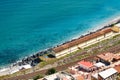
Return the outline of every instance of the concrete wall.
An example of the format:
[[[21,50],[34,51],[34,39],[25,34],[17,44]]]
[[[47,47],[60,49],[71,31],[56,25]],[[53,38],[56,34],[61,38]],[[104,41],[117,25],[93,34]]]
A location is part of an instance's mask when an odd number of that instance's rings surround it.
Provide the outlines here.
[[[99,80],[97,79],[92,76],[91,79],[92,80]]]
[[[106,37],[110,36],[114,33],[112,32],[105,34]]]
[[[70,48],[60,52],[55,54],[56,57],[59,58],[71,53],[76,51],[79,50],[77,45],[75,46]]]
[[[62,51],[54,54],[56,55],[54,56],[59,57],[60,56],[61,58],[63,54],[64,55],[68,53],[69,53],[70,49],[67,49]]]
[[[77,45],[73,47],[71,47],[69,52],[72,53],[70,52],[74,52],[78,50],[79,50]]]
[[[86,42],[88,44],[95,43],[93,42],[97,41],[97,38],[93,38],[95,39],[92,39]]]
[[[78,47],[82,48],[82,47],[87,45],[86,42],[84,42],[80,44],[79,43]]]
[[[98,37],[97,38],[98,42],[99,41],[104,38],[105,38],[105,35],[103,35]]]

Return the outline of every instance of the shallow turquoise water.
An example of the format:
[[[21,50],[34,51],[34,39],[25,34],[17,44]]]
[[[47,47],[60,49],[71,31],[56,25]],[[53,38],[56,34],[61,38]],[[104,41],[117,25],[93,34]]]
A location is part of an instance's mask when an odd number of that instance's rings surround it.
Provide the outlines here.
[[[7,65],[16,61],[24,57],[32,54],[40,50],[55,46],[56,45],[71,39],[72,38],[83,34],[89,31],[92,31],[92,28],[96,28],[98,26],[94,26],[100,24],[107,20],[107,19],[115,16],[119,14],[120,13],[120,9],[119,4],[120,6],[120,1],[118,0],[99,0],[101,1],[95,0],[0,0],[0,66],[2,66]]]

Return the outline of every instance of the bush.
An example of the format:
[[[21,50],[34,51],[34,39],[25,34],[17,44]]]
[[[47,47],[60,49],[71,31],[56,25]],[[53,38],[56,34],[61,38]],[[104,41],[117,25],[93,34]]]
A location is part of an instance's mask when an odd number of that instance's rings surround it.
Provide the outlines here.
[[[55,68],[52,68],[47,71],[47,75],[49,75],[53,74],[57,72]]]
[[[34,77],[33,80],[37,80],[44,77],[42,76],[44,75],[38,75]]]

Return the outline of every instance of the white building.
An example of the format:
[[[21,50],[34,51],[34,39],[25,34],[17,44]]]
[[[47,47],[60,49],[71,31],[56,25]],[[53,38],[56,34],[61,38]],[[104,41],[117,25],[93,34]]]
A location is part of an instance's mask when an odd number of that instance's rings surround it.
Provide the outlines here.
[[[116,80],[117,76],[117,71],[113,68],[109,68],[111,69],[108,69],[99,73],[98,76],[98,80]]]
[[[45,77],[44,76],[43,80],[73,80],[75,78],[73,76],[65,72],[59,72]]]
[[[101,62],[97,62],[99,63],[94,64],[95,67],[100,68],[105,66],[105,64]]]
[[[116,80],[118,72],[113,68],[110,68],[106,70],[95,74],[93,75],[92,76],[92,80]]]

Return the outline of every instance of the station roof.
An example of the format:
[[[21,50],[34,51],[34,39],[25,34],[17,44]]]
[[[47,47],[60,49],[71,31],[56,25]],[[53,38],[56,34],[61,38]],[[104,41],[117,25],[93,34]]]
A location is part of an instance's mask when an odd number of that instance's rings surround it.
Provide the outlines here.
[[[82,43],[95,38],[99,36],[103,35],[112,31],[113,31],[110,27],[108,28],[106,28],[96,32],[92,33],[80,38],[74,40],[63,44],[54,48],[53,49],[54,52],[57,53],[67,49],[69,49],[69,48]]]

